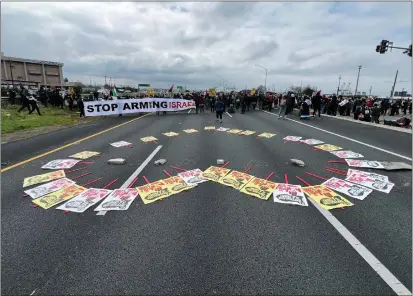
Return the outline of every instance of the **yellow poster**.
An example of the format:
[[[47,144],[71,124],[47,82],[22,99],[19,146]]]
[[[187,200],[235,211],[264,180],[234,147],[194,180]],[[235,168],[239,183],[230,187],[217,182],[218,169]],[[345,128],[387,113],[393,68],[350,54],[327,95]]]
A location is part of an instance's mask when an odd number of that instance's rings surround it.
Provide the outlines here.
[[[256,89],[254,88],[251,89],[251,94],[252,96],[255,95],[256,91]]]
[[[200,177],[206,179],[213,181],[218,182],[220,178],[221,178],[228,174],[231,170],[226,168],[212,166],[200,174]]]
[[[275,136],[276,134],[267,133],[263,133],[259,135],[258,136],[258,137],[269,138],[271,138]]]
[[[343,149],[343,148],[333,145],[327,144],[321,144],[323,145],[314,146],[314,148],[330,152],[333,151],[335,151]]]
[[[232,172],[222,178],[217,182],[224,185],[232,187],[238,190],[239,190],[243,187],[250,181],[254,178],[254,177],[245,173],[237,171],[230,171]]]
[[[198,130],[194,129],[188,129],[186,130],[182,130],[186,133],[198,133]]]
[[[163,133],[164,135],[169,137],[178,136],[179,134],[180,133],[170,132],[166,132],[168,133]]]
[[[34,203],[38,205],[44,209],[48,209],[62,202],[70,199],[74,197],[87,190],[87,188],[74,184],[67,187],[65,187],[57,191],[48,194],[33,200],[33,204]]]
[[[37,175],[25,178],[24,180],[23,187],[26,187],[42,183],[47,182],[65,177],[65,173],[64,170],[59,170],[50,173],[40,174],[42,175]]]
[[[242,130],[236,129],[231,129],[227,131],[228,133],[233,134],[240,134],[238,133],[242,132]]]
[[[303,187],[302,189],[304,193],[316,202],[323,208],[326,210],[330,210],[332,209],[346,207],[354,205],[343,197],[339,195],[332,190],[322,185],[317,185],[315,186]]]
[[[203,129],[205,130],[215,130],[215,126],[208,126]]]
[[[141,138],[141,141],[146,142],[150,142],[157,141],[157,138],[153,137],[154,136],[149,136],[147,137]]]
[[[173,194],[167,187],[167,185],[162,181],[164,180],[160,180],[155,182],[141,186],[136,188],[144,204],[148,204],[156,201],[157,200],[165,198]]]
[[[240,191],[244,193],[264,200],[268,200],[270,196],[271,196],[278,184],[264,179],[254,177],[251,181],[244,186]]]
[[[162,180],[165,184],[167,189],[171,192],[171,196],[173,194],[181,193],[180,192],[194,188],[194,186],[189,186],[185,183],[183,179],[178,176],[174,176],[167,179]]]
[[[241,135],[251,135],[257,132],[249,130],[244,130],[246,131],[242,131],[242,132],[238,134]]]
[[[147,90],[147,94],[151,96],[155,95],[154,94],[154,90],[151,88]]]
[[[216,96],[216,89],[215,88],[211,88],[208,90],[208,94],[211,96]]]
[[[69,156],[70,157],[78,159],[82,159],[83,160],[89,158],[93,156],[99,155],[101,153],[97,152],[87,151],[82,151],[84,152],[80,152],[73,155]]]

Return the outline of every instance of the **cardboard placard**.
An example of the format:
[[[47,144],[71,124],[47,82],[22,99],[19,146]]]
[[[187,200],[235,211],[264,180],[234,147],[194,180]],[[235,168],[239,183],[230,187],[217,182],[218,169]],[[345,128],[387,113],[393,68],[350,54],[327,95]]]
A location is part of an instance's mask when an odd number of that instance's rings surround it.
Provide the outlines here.
[[[364,200],[373,190],[362,186],[351,183],[345,180],[338,179],[338,178],[333,177],[321,184],[322,185],[327,187],[335,191],[346,195],[353,198],[360,200]]]
[[[168,133],[163,133],[163,135],[170,137],[178,136],[179,134],[180,133],[170,132],[166,132]]]
[[[283,183],[279,183],[273,193],[273,196],[274,202],[280,203],[297,205],[302,206],[308,206],[308,203],[303,191],[300,185],[295,185]]]
[[[205,130],[215,130],[215,126],[208,126],[203,129]]]
[[[240,132],[239,135],[251,135],[257,133],[255,131],[247,130]]]
[[[186,132],[184,133],[190,133],[188,134],[194,133],[198,133],[198,130],[194,129],[187,129],[182,131]]]
[[[320,145],[314,146],[314,148],[322,150],[329,152],[339,150],[343,149],[342,148],[334,145],[328,144],[324,144]]]
[[[101,189],[89,188],[70,200],[55,209],[61,210],[79,213],[82,213],[97,203],[105,198],[108,194],[112,192],[111,190]]]
[[[218,183],[228,186],[232,187],[238,190],[242,189],[247,183],[251,181],[254,177],[248,174],[242,172],[236,171],[231,171],[230,173],[223,177],[218,180]]]
[[[254,177],[251,181],[244,186],[240,191],[246,194],[259,198],[259,199],[268,200],[271,195],[274,191],[278,184],[264,179]]]
[[[228,133],[233,134],[240,134],[238,133],[242,132],[242,130],[236,129],[231,129],[227,131]]]
[[[229,128],[219,127],[221,128],[216,129],[216,131],[225,132],[231,129]]]
[[[365,187],[373,189],[382,192],[386,193],[390,193],[395,184],[393,183],[383,181],[379,179],[377,179],[372,176],[361,175],[357,174],[354,174],[349,176],[345,179],[346,181],[361,185]]]
[[[84,152],[80,152],[73,155],[69,156],[70,157],[83,160],[87,159],[91,157],[96,156],[100,154],[99,152],[87,151],[82,151]]]
[[[350,166],[352,167],[371,168],[378,169],[382,169],[384,168],[382,164],[381,163],[377,161],[363,160],[345,159],[346,163]]]
[[[171,195],[179,193],[193,188],[198,185],[189,186],[185,183],[183,179],[178,176],[175,176],[165,179],[162,180],[165,185],[165,189],[166,187],[171,193]]]
[[[157,141],[158,139],[152,136],[147,136],[149,137],[145,137],[141,138],[141,141],[146,142],[150,142]]]
[[[48,194],[33,200],[32,202],[44,209],[48,209],[62,202],[70,199],[78,195],[87,189],[83,187],[76,184],[71,185],[63,188],[57,191]]]
[[[330,151],[330,153],[342,159],[349,158],[363,158],[364,156],[359,153],[358,153],[351,151],[348,150],[344,151]]]
[[[67,178],[61,178],[39,186],[33,188],[28,190],[26,190],[23,192],[27,194],[33,199],[35,199],[45,195],[59,190],[65,187],[75,184],[75,182]]]
[[[183,179],[185,183],[189,186],[194,186],[194,185],[202,183],[208,181],[208,180],[201,178],[200,175],[203,172],[198,168],[196,169],[179,173],[178,176]]]
[[[325,142],[315,139],[307,139],[305,140],[300,140],[300,142],[302,142],[308,145],[317,145],[322,144]]]
[[[203,172],[200,175],[201,178],[217,182],[223,177],[228,174],[231,170],[226,168],[211,166]]]
[[[291,136],[288,136],[283,138],[285,141],[291,141],[295,142],[298,141],[302,139],[302,137]]]
[[[277,134],[267,133],[260,133],[262,134],[258,135],[258,137],[265,138],[271,138],[275,136]]]
[[[41,167],[43,169],[68,169],[72,167],[78,163],[79,161],[80,160],[68,159],[57,159],[59,160],[54,160],[49,162]]]
[[[368,172],[352,169],[348,169],[347,173],[347,177],[351,175],[356,175],[369,176],[375,179],[377,179],[384,182],[390,182],[388,177],[387,176],[374,173]]]
[[[318,185],[314,186],[304,187],[302,189],[306,195],[312,199],[324,209],[327,210],[351,206],[353,206],[353,204],[343,197],[339,195],[330,189],[322,185]]]
[[[125,146],[129,146],[133,144],[125,141],[118,141],[120,142],[111,143],[110,145],[117,148]]]
[[[65,173],[64,170],[57,170],[59,171],[54,171],[52,172],[39,175],[37,175],[25,178],[23,184],[23,188],[34,185],[42,183],[47,182],[65,177]]]
[[[98,207],[93,210],[96,211],[111,211],[124,210],[122,211],[128,210],[130,206],[135,199],[138,195],[137,189],[133,188],[127,188],[125,189],[117,189],[112,191]]]
[[[148,204],[167,197],[173,194],[167,187],[163,180],[160,180],[155,182],[144,185],[136,188],[144,204]]]

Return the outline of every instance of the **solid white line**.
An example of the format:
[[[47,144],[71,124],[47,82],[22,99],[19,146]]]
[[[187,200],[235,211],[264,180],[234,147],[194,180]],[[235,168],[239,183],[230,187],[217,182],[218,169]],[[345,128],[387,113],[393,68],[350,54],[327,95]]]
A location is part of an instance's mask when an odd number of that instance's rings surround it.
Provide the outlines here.
[[[338,219],[332,215],[329,211],[325,210],[314,201],[310,197],[308,200],[312,203],[329,222],[358,253],[377,273],[390,287],[397,295],[413,295],[391,272],[369,251],[348,229],[338,221]]]
[[[378,147],[368,144],[362,142],[345,136],[328,131],[311,125],[298,121],[288,118],[286,118],[286,119],[305,126],[313,128],[317,130],[323,131],[323,132],[337,136],[342,138],[374,149],[393,155],[407,160],[412,161],[412,158],[407,157]],[[277,116],[276,114],[266,111],[262,111],[264,112],[272,115]]]
[[[135,171],[125,182],[121,187],[120,185],[120,189],[126,189],[131,183],[141,172],[148,164],[159,151],[163,146],[161,145],[159,145],[147,158]],[[108,212],[106,211],[99,211],[96,215],[104,215]]]
[[[232,114],[231,116],[227,111],[226,114],[232,118]]]
[[[190,113],[192,110],[193,109],[189,109],[188,113]]]

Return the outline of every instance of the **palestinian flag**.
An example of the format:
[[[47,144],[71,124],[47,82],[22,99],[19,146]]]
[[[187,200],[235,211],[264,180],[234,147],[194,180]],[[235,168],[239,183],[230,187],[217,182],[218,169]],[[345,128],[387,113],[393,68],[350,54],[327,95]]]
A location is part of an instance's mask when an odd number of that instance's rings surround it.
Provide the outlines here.
[[[169,92],[172,92],[174,87],[174,85],[173,83],[169,90]]]
[[[116,87],[113,87],[112,91],[113,97],[117,97],[117,94]]]

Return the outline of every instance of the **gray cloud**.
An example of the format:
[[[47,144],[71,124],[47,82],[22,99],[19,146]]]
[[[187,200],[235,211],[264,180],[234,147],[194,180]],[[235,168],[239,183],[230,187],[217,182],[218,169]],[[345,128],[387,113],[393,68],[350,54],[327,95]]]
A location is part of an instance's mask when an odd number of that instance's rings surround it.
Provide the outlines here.
[[[29,3],[7,2],[2,4],[2,50],[7,55],[65,62],[64,73],[70,80],[78,80],[88,83],[90,77],[98,83],[103,83],[104,76],[115,77],[118,84],[150,83],[156,87],[168,87],[172,84],[204,89],[220,85],[223,76],[226,84],[235,85],[240,89],[246,86],[253,87],[263,83],[263,76],[253,64],[260,64],[268,68],[268,85],[274,84],[276,89],[284,89],[293,84],[308,83],[316,85],[327,92],[332,92],[337,86],[337,78],[341,74],[345,82],[355,84],[358,64],[363,64],[359,88],[364,91],[372,85],[377,94],[387,94],[389,86],[382,81],[392,80],[397,68],[401,80],[410,80],[411,60],[399,51],[378,55],[374,48],[382,38],[390,38],[397,46],[408,46],[411,42],[411,20],[409,3],[209,3],[202,2],[194,3],[125,3]]]

